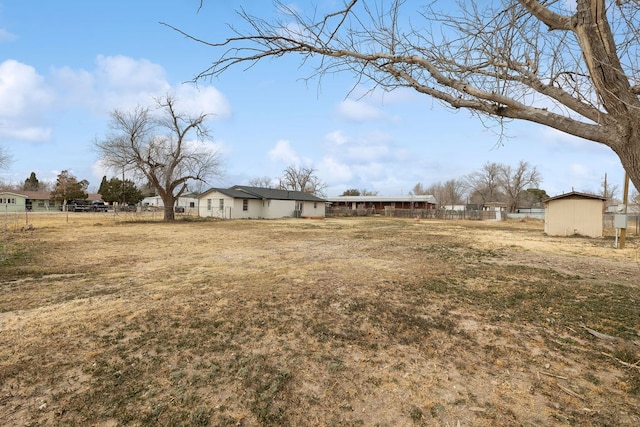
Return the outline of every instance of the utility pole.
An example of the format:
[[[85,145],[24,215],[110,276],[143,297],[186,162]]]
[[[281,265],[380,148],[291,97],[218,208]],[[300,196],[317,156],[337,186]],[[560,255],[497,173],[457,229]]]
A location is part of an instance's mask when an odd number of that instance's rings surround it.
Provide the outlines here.
[[[627,174],[625,170],[624,178],[623,201],[623,210],[622,214],[625,215],[625,225],[626,223],[627,207],[628,201],[629,183],[629,179]],[[626,234],[626,228],[621,228],[620,233],[620,237],[619,248],[623,250],[625,246]]]

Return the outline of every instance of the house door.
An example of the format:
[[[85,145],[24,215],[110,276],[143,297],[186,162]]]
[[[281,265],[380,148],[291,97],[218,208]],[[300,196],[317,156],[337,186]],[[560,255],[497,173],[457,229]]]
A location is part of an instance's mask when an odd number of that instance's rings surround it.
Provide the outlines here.
[[[294,215],[295,217],[300,218],[302,215],[303,206],[303,202],[297,201],[295,204],[295,208]]]

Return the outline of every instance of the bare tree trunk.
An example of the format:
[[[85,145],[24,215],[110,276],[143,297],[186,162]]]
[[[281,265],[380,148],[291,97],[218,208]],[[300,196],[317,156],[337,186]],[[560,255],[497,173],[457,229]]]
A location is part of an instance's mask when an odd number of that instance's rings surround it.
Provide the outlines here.
[[[627,141],[625,143],[617,144],[612,147],[620,159],[622,164],[630,179],[636,189],[640,188],[640,127],[636,127],[631,130],[632,134],[631,138]]]
[[[166,193],[168,194],[162,194],[161,197],[163,201],[164,207],[164,218],[163,216],[164,221],[175,221],[175,212],[174,208],[175,202],[175,198],[172,194]]]

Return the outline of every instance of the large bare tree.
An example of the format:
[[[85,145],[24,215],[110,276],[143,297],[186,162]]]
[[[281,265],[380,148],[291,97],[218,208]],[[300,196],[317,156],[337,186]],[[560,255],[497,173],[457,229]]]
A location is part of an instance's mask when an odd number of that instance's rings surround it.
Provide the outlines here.
[[[254,187],[265,188],[272,188],[274,180],[270,177],[266,176],[261,176],[263,177],[256,177],[249,180],[249,185]]]
[[[408,87],[438,100],[454,109],[465,108],[484,119],[492,118],[500,125],[511,119],[525,120],[553,128],[568,134],[606,145],[617,154],[636,188],[640,188],[640,63],[640,2],[632,0],[525,0],[465,1],[343,0],[342,7],[318,16],[316,7],[304,11],[278,2],[278,9],[284,16],[269,22],[240,10],[240,14],[248,24],[247,32],[232,28],[233,34],[225,40],[213,41],[191,38],[217,49],[212,65],[197,76],[195,80],[217,75],[238,64],[249,65],[265,58],[299,54],[302,62],[316,67],[312,75],[344,71],[352,73],[361,81],[366,79],[387,90]]]
[[[8,168],[11,161],[11,157],[1,145],[0,148],[0,170],[3,170]]]
[[[175,220],[174,209],[176,201],[187,190],[189,183],[204,182],[221,173],[221,158],[218,151],[209,144],[209,132],[206,126],[208,115],[203,113],[193,116],[180,112],[177,108],[177,101],[173,96],[167,95],[157,100],[157,110],[153,111],[144,107],[138,107],[130,111],[115,110],[111,114],[110,131],[104,139],[96,141],[95,145],[106,165],[117,170],[131,169],[150,183],[164,203],[164,221]]]
[[[487,162],[479,169],[469,174],[465,179],[465,185],[468,190],[470,199],[472,203],[482,205],[489,202],[503,202],[504,196],[501,178],[504,165],[496,162]]]
[[[421,183],[417,183],[412,190],[412,194],[421,195],[433,195],[441,207],[463,204],[466,188],[466,184],[462,180],[452,179],[445,182],[437,182],[425,188]]]
[[[467,188],[472,202],[478,204],[484,204],[488,202],[504,202],[509,212],[514,212],[522,200],[525,195],[526,190],[532,188],[537,188],[541,181],[541,175],[535,166],[530,165],[528,162],[521,160],[516,167],[495,162],[487,162],[479,169],[466,176],[465,183]]]
[[[296,191],[300,191],[316,195],[323,195],[327,184],[318,177],[316,169],[310,167],[293,165],[289,165],[283,172],[282,176],[278,180],[280,189]]]
[[[499,178],[503,192],[505,196],[507,205],[508,212],[515,212],[521,200],[526,193],[523,192],[530,188],[537,188],[541,181],[541,175],[535,166],[531,166],[528,162],[521,160],[516,168],[508,165],[502,165],[499,172]]]

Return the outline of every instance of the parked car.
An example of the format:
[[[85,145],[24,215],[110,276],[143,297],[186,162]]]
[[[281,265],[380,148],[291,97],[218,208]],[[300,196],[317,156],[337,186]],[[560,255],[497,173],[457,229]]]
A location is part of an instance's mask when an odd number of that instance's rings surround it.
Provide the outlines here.
[[[77,200],[72,200],[67,202],[67,211],[70,212],[86,212],[90,210],[90,204],[87,200],[75,199]]]
[[[89,210],[93,212],[107,212],[108,208],[104,201],[100,200],[95,200],[91,202]]]
[[[126,205],[121,204],[118,206],[118,210],[124,212],[136,212],[137,210],[137,205],[135,204],[124,204]]]

